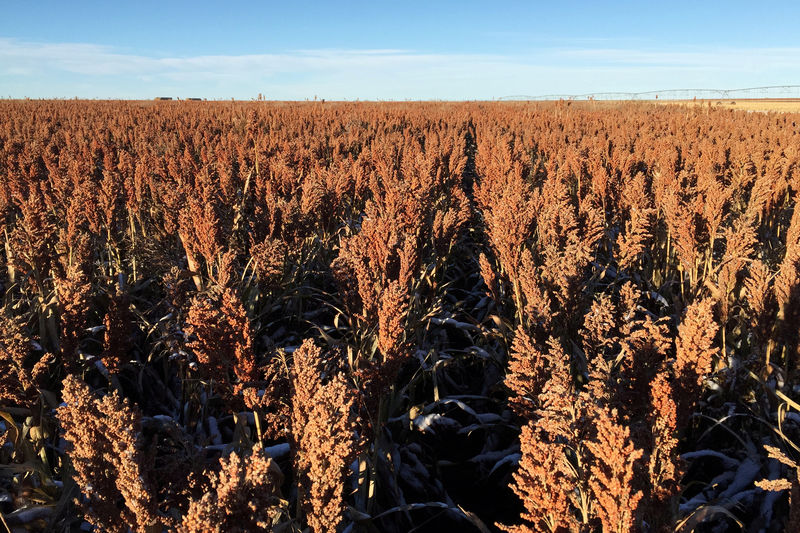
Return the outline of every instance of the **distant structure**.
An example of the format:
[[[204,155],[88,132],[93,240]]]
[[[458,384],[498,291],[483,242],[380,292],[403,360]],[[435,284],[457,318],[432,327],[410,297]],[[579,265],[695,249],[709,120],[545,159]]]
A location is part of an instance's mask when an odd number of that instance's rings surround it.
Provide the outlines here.
[[[186,99],[189,101],[202,101],[202,99],[197,97],[191,97]]]
[[[156,97],[155,100],[160,101],[170,101],[174,98],[170,97],[167,97],[164,96],[160,97]]]
[[[540,101],[555,100],[638,100],[691,100],[695,99],[708,100],[755,99],[795,99],[800,98],[800,85],[786,85],[782,86],[770,86],[733,89],[674,89],[638,92],[617,92],[591,93],[575,95],[555,94],[533,96],[525,95],[517,95],[501,97],[498,100]]]

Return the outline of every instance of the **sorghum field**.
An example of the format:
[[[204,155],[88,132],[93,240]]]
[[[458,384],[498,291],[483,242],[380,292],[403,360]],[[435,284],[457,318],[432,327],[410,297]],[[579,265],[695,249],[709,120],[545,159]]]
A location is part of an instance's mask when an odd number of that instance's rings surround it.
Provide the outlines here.
[[[490,103],[321,103],[1,101],[0,111],[0,281],[3,299],[0,326],[0,531],[205,532],[463,532],[796,531],[800,524],[800,381],[800,115],[644,104]]]

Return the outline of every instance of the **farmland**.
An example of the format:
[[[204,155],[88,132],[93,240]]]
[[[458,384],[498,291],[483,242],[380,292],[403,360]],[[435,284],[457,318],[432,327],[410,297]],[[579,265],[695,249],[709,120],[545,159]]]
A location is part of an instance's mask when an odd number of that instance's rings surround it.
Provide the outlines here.
[[[748,113],[719,108],[626,103],[360,103],[0,101],[0,283],[3,289],[0,351],[0,510],[6,530],[95,531],[127,532],[289,531],[333,532],[484,531],[794,531],[800,524],[800,478],[794,460],[800,449],[800,208],[800,114]]]

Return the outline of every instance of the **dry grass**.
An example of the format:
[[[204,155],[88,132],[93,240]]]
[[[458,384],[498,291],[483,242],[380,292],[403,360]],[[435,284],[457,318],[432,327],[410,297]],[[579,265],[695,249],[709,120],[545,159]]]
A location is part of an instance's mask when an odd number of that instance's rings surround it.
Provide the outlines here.
[[[670,105],[708,106],[710,102],[712,107],[716,108],[764,112],[772,112],[795,113],[800,112],[800,99],[789,98],[785,99],[735,99],[713,100],[671,100],[653,101],[654,103]]]
[[[800,113],[800,99],[792,98],[784,99],[716,99],[710,100],[706,99],[700,100],[640,100],[634,101],[614,100],[575,101],[565,103],[576,109],[611,109],[627,107],[634,105],[647,105],[651,104],[667,106],[687,106],[691,108],[701,107],[705,108],[710,107],[716,109],[726,109],[761,112]],[[557,101],[539,102],[538,105],[558,105]]]

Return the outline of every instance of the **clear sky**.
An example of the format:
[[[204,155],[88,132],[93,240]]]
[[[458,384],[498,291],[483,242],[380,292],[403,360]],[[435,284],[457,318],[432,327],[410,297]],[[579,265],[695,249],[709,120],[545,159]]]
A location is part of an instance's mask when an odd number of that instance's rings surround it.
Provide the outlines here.
[[[252,99],[260,93],[270,99],[488,99],[510,95],[575,94],[618,91],[629,92],[678,88],[723,88],[800,84],[800,2],[731,1],[727,2],[584,2],[392,1],[218,2],[137,1],[6,1],[0,7],[0,97],[150,98],[160,96]]]

